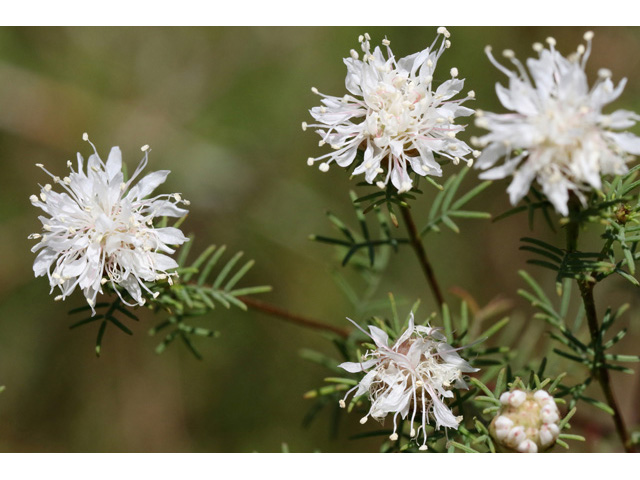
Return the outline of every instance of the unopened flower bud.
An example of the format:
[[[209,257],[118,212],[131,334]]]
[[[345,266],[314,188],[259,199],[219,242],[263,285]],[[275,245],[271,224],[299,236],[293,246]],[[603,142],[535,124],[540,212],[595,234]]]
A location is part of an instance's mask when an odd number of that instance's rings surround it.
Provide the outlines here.
[[[502,406],[491,423],[489,429],[492,436],[500,447],[505,451],[529,453],[535,453],[547,450],[554,445],[560,432],[559,422],[560,414],[553,398],[548,392],[541,390],[530,392],[517,389],[502,394],[499,399]]]

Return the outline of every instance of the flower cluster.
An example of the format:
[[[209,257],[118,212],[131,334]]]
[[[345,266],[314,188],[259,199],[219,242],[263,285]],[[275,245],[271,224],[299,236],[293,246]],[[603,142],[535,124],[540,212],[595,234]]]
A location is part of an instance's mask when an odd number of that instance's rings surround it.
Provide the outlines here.
[[[528,193],[531,183],[535,179],[557,211],[567,217],[569,192],[573,192],[585,204],[583,190],[601,189],[601,175],[626,173],[630,154],[640,154],[640,138],[628,132],[614,132],[634,125],[640,116],[630,111],[618,110],[608,115],[602,113],[602,107],[618,98],[625,86],[626,78],[614,87],[609,69],[601,69],[596,83],[589,89],[585,67],[591,51],[592,31],[584,35],[586,46],[580,45],[574,54],[565,59],[555,48],[555,39],[547,38],[548,49],[538,42],[533,47],[539,54],[539,59],[529,58],[526,62],[530,76],[511,50],[505,50],[502,54],[515,65],[517,72],[507,69],[493,57],[490,46],[485,49],[489,59],[509,80],[508,89],[496,83],[496,92],[503,106],[514,113],[497,114],[478,111],[476,125],[491,132],[476,140],[476,146],[485,148],[475,165],[482,170],[494,167],[480,175],[485,179],[498,179],[513,175],[513,180],[508,189],[510,200],[514,205]],[[493,167],[501,157],[505,158],[504,164]]]
[[[560,415],[553,397],[543,390],[532,392],[526,392],[522,390],[514,390],[501,394],[500,399],[502,407],[490,425],[490,432],[497,442],[507,449],[525,453],[535,453],[549,449],[555,444],[560,432],[559,422]]]
[[[466,157],[473,152],[465,142],[455,137],[465,126],[453,124],[456,117],[472,115],[473,110],[462,106],[463,102],[476,96],[472,91],[462,99],[451,99],[463,89],[464,81],[458,78],[457,68],[451,68],[451,78],[441,83],[434,92],[432,85],[437,62],[444,50],[450,46],[449,33],[446,28],[440,27],[436,38],[430,48],[397,60],[391,50],[389,40],[383,40],[387,53],[386,59],[379,46],[371,51],[369,34],[361,36],[362,61],[358,52],[351,50],[351,57],[343,59],[347,67],[346,88],[350,92],[342,97],[323,95],[314,87],[312,91],[322,97],[322,105],[311,109],[310,114],[319,123],[301,126],[315,128],[321,138],[320,145],[328,144],[334,151],[316,158],[308,158],[309,166],[320,160],[320,171],[327,171],[333,161],[341,167],[348,167],[355,160],[358,149],[364,150],[364,160],[353,171],[355,175],[364,173],[367,182],[385,188],[389,181],[401,192],[411,190],[413,182],[408,172],[408,165],[418,175],[442,176],[442,170],[434,155],[450,159],[456,164],[462,159],[470,165],[473,160]],[[441,44],[436,47],[439,38]]]
[[[31,250],[39,252],[32,266],[36,277],[47,275],[53,292],[56,287],[62,292],[55,300],[63,300],[79,286],[93,310],[97,294],[102,292],[102,285],[109,283],[128,306],[116,285],[127,291],[136,304],[143,305],[142,288],[151,294],[144,282],[152,282],[175,275],[176,261],[167,255],[175,252],[169,245],[179,245],[188,240],[179,229],[171,227],[154,228],[153,221],[162,216],[182,217],[187,210],[177,207],[178,203],[189,204],[177,194],[165,194],[147,198],[156,187],[163,183],[170,172],[166,170],[150,173],[133,184],[148,163],[148,146],[143,147],[144,157],[131,177],[124,183],[121,153],[119,147],[113,147],[105,164],[91,143],[95,153],[88,158],[85,171],[83,157],[78,153],[76,172],[70,160],[66,163],[71,172],[62,179],[48,172],[43,165],[38,164],[64,191],[60,193],[53,190],[51,184],[43,185],[39,196],[33,195],[29,198],[33,205],[43,210],[48,216],[39,216],[44,232],[32,234],[29,238],[41,240]],[[88,141],[86,133],[83,138]]]
[[[412,437],[418,437],[422,429],[423,440],[420,450],[426,450],[427,432],[426,427],[431,416],[435,419],[436,428],[445,427],[457,429],[462,417],[455,417],[443,400],[453,397],[452,388],[469,388],[462,377],[462,372],[473,372],[477,371],[458,355],[455,349],[446,343],[446,338],[435,329],[427,326],[414,326],[413,314],[411,314],[407,330],[398,339],[393,346],[389,346],[388,335],[382,330],[374,326],[369,326],[370,334],[360,329],[374,341],[377,349],[366,353],[360,363],[348,362],[342,363],[340,367],[351,373],[367,371],[367,373],[357,386],[347,392],[346,397],[355,390],[355,398],[368,393],[371,404],[368,414],[360,420],[364,424],[370,416],[379,421],[383,421],[388,414],[393,413],[394,428],[391,440],[397,440],[397,416],[405,419],[410,415]],[[412,426],[416,420],[420,425],[416,431]],[[340,406],[345,407],[345,400],[340,400]]]

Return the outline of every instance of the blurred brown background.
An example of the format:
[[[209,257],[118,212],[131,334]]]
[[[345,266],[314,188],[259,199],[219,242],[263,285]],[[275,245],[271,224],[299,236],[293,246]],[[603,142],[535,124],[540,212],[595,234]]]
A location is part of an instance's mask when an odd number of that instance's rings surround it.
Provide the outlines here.
[[[68,309],[84,304],[79,291],[65,303],[54,303],[46,279],[33,279],[29,234],[38,230],[37,212],[27,199],[46,178],[34,163],[44,163],[53,172],[65,172],[65,160],[92,152],[80,136],[86,131],[105,158],[112,145],[119,145],[130,169],[139,162],[141,144],[153,146],[149,170],[172,169],[162,192],[180,192],[193,203],[183,230],[197,234],[194,248],[199,251],[211,242],[241,251],[258,262],[243,284],[272,284],[275,290],[258,298],[342,327],[354,312],[329,274],[340,266],[331,247],[308,241],[309,233],[333,234],[323,212],[328,209],[352,221],[347,192],[354,185],[338,167],[325,174],[306,165],[306,157],[321,155],[315,132],[301,132],[301,121],[311,121],[307,110],[318,103],[310,88],[329,94],[343,95],[345,70],[342,60],[357,43],[358,34],[368,31],[376,45],[387,35],[397,57],[413,53],[432,43],[437,28],[0,28],[0,384],[8,387],[0,396],[0,451],[232,451],[279,451],[283,441],[294,451],[375,451],[378,441],[347,439],[363,429],[355,416],[342,418],[338,438],[329,438],[328,414],[321,414],[308,430],[300,426],[310,403],[301,394],[322,384],[326,371],[299,358],[301,347],[332,353],[331,345],[321,336],[258,313],[216,309],[208,324],[223,336],[198,342],[205,359],[197,362],[178,342],[158,357],[153,350],[159,339],[145,335],[156,320],[144,310],[131,338],[113,329],[107,330],[101,359],[93,353],[97,325],[69,331]],[[547,348],[546,327],[531,319],[532,310],[515,293],[525,285],[516,274],[528,257],[518,250],[518,238],[530,234],[524,215],[493,224],[479,220],[461,221],[462,233],[431,234],[426,241],[436,271],[446,289],[456,285],[471,292],[482,306],[500,294],[515,301],[513,329],[535,362]],[[501,112],[493,91],[495,82],[505,80],[483,55],[484,45],[513,49],[521,59],[532,55],[531,44],[555,35],[561,53],[574,51],[587,28],[451,28],[453,47],[444,54],[437,69],[446,78],[454,65],[478,98],[472,107]],[[595,28],[594,50],[587,69],[592,79],[601,66],[612,70],[615,81],[628,76],[629,84],[616,106],[640,112],[640,28]],[[410,302],[421,297],[424,317],[434,305],[409,248],[394,256],[379,298],[391,291]],[[589,441],[583,445],[572,442],[576,450],[619,450],[610,419],[585,405],[573,424]],[[614,375],[628,425],[638,425],[639,376]],[[600,307],[628,302],[637,307],[638,291],[615,279],[598,288]],[[506,180],[490,186],[472,207],[498,214],[507,209]],[[633,307],[624,320],[632,332],[618,347],[622,353],[639,354],[640,319]],[[436,191],[428,187],[413,207],[420,225]],[[536,267],[526,267],[552,294],[553,274]],[[558,244],[563,241],[538,222],[537,236]],[[548,373],[556,373],[567,366],[552,354]],[[478,181],[474,171],[466,178],[464,191]]]

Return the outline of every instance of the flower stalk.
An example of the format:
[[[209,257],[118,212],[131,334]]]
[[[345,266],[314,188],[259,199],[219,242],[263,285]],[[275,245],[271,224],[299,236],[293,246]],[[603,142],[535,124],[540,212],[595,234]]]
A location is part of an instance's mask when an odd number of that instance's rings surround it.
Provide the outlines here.
[[[440,308],[444,305],[444,298],[433,269],[427,257],[426,251],[423,244],[408,206],[402,206],[401,209],[402,215],[408,230],[410,242],[417,256],[431,290]]]
[[[250,297],[243,296],[237,298],[249,307],[288,322],[306,328],[329,332],[336,334],[344,338],[348,337],[350,333],[348,330],[335,326],[331,325],[293,313],[263,301],[257,300]]]

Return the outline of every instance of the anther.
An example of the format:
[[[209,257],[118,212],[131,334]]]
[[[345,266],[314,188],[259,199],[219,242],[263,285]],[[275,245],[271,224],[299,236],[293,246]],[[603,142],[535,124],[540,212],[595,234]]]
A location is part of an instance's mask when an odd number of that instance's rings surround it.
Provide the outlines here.
[[[344,400],[340,398],[339,403],[340,408],[346,408],[346,404]]]
[[[87,132],[83,133],[82,137],[83,141],[88,141],[89,139],[89,137],[87,133],[85,133]]]
[[[613,75],[612,74],[611,70],[604,68],[602,68],[598,70],[598,76],[603,79],[609,78]]]
[[[390,440],[392,441],[396,441],[398,438],[398,434],[394,432],[395,433],[392,433],[389,437]]]
[[[544,48],[543,44],[539,42],[535,42],[532,46],[533,50],[539,53],[540,52],[544,49]]]
[[[472,99],[473,99],[477,96],[476,95],[474,90],[472,90],[468,92],[468,97]]]
[[[594,32],[592,31],[587,31],[583,36],[584,40],[586,41],[590,41],[592,40],[594,36]]]
[[[359,420],[360,424],[365,424],[368,420],[368,416],[365,416],[363,417]]]
[[[306,122],[302,122],[301,126],[303,131],[306,131],[307,127],[307,123]]]
[[[504,51],[503,49],[502,55],[506,58],[511,59],[515,57],[515,54],[513,50],[509,49],[505,49]]]
[[[351,49],[350,52],[351,57],[356,60],[359,58],[359,55],[357,51],[353,49]]]
[[[141,151],[146,152],[150,148],[148,144],[146,144],[141,147]]]
[[[554,47],[556,45],[556,41],[555,38],[551,37],[547,37],[546,40],[546,41],[550,46]]]
[[[327,172],[329,169],[329,164],[327,163],[323,163],[319,165],[319,170],[322,172]]]
[[[457,68],[453,67],[452,69],[451,67],[450,73],[453,78],[457,77],[459,72]]]
[[[311,89],[312,93],[317,94],[319,93],[318,89],[316,87],[312,87]]]
[[[390,44],[391,42],[386,38],[382,40],[382,44],[386,46],[390,46]]]
[[[314,159],[311,157],[310,156],[307,160],[307,165],[309,166],[313,166],[314,162]]]

